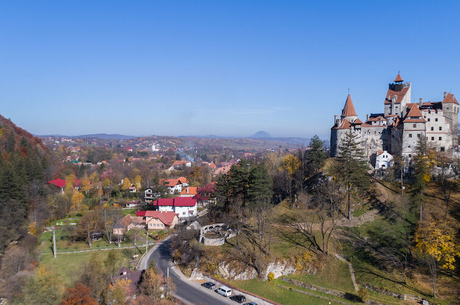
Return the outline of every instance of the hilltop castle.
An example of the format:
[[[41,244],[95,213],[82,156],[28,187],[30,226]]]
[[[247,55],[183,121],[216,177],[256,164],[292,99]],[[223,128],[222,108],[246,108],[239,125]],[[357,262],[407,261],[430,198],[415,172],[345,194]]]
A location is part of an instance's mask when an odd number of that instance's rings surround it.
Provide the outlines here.
[[[402,152],[403,157],[409,160],[416,154],[417,143],[421,137],[425,138],[428,145],[442,152],[452,152],[458,149],[458,140],[457,136],[459,104],[453,94],[444,92],[443,100],[438,102],[425,102],[420,98],[419,103],[411,103],[411,82],[404,82],[399,72],[394,82],[389,84],[389,88],[384,100],[384,113],[374,113],[366,116],[365,122],[361,121],[357,115],[350,94],[348,94],[340,119],[336,114],[334,120],[334,125],[331,129],[331,156],[335,156],[341,141],[350,130],[357,135],[365,154],[370,160],[386,151],[391,154]]]

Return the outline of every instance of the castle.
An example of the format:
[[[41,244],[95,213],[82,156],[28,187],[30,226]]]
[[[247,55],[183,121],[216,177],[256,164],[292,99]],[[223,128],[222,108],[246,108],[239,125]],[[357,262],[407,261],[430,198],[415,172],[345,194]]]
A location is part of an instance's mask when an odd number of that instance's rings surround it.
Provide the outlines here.
[[[384,101],[384,112],[367,115],[364,123],[357,116],[350,94],[348,94],[340,119],[336,114],[334,120],[334,125],[331,129],[331,156],[335,156],[338,152],[338,148],[346,133],[350,131],[356,134],[366,156],[369,160],[373,160],[384,151],[394,154],[402,153],[403,158],[410,160],[415,156],[417,144],[420,138],[425,138],[428,145],[437,151],[451,153],[458,149],[458,140],[457,136],[459,104],[453,94],[444,92],[443,100],[438,102],[425,102],[420,98],[419,103],[411,103],[411,82],[404,82],[399,72],[394,82],[389,84],[389,88]]]

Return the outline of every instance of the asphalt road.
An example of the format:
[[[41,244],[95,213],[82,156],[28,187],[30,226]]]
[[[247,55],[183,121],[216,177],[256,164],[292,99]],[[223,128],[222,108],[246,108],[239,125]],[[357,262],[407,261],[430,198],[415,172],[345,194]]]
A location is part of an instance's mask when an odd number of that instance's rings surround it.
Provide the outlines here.
[[[225,297],[218,295],[215,291],[201,287],[199,283],[187,281],[180,271],[177,272],[171,261],[170,240],[168,239],[157,245],[153,252],[150,252],[148,257],[144,260],[147,267],[152,259],[155,261],[158,270],[159,270],[165,275],[167,274],[167,270],[169,266],[169,275],[172,279],[176,287],[176,292],[175,296],[179,298],[184,304],[195,304],[200,305],[215,304],[217,305],[232,304],[236,305],[237,303],[232,301]]]

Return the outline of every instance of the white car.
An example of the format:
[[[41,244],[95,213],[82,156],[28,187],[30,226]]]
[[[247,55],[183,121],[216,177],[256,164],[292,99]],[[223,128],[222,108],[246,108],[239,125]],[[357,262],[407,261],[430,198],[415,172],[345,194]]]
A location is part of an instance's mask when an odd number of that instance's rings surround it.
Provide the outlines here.
[[[231,296],[232,292],[233,291],[229,288],[225,286],[223,286],[219,288],[215,290],[215,291],[223,296],[227,297]]]

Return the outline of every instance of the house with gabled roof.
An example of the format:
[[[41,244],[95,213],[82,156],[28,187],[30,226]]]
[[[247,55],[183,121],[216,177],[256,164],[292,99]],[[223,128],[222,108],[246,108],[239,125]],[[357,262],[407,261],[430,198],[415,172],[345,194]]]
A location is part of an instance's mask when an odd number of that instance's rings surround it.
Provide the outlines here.
[[[171,211],[177,214],[179,218],[186,218],[190,217],[197,216],[197,199],[190,197],[176,197],[174,198],[161,198],[156,201],[154,201],[153,205],[156,210],[161,211]]]
[[[180,193],[184,188],[188,186],[188,180],[184,177],[180,177],[176,179],[160,179],[160,185],[166,186],[167,189],[170,195],[171,194]]]
[[[151,210],[147,211],[136,211],[136,217],[140,217],[143,221],[146,229],[151,230],[160,230],[172,228],[178,223],[178,217],[176,213],[172,211],[154,211]]]

